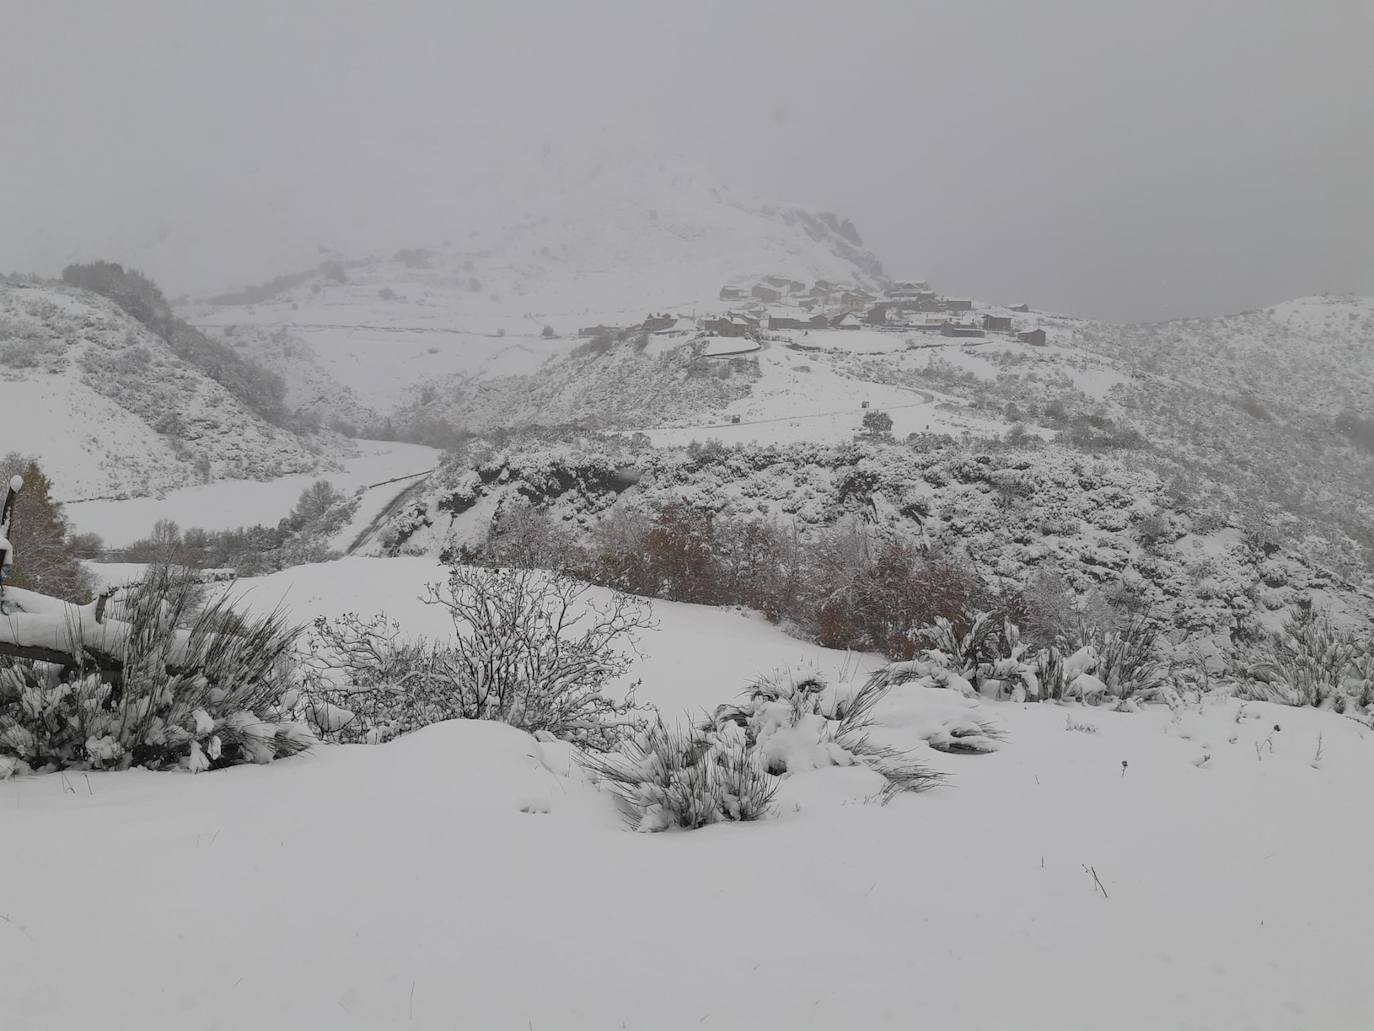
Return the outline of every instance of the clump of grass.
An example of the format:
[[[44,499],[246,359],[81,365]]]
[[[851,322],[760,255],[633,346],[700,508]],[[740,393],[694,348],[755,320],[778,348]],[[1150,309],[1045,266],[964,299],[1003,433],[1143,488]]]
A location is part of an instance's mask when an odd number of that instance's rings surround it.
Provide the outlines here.
[[[730,722],[715,730],[670,727],[660,717],[614,753],[583,753],[580,760],[589,772],[618,796],[628,824],[637,830],[695,829],[721,822],[748,822],[762,819],[771,813],[779,782],[762,768],[755,750],[748,742],[742,728]]]

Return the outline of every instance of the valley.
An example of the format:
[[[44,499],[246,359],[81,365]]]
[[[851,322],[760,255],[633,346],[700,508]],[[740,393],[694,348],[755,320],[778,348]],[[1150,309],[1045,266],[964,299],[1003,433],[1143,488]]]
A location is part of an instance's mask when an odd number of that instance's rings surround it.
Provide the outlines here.
[[[13,278],[0,287],[0,405],[12,449],[47,472],[60,531],[84,549],[62,600],[8,575],[0,637],[0,806],[13,833],[45,844],[10,854],[5,877],[30,889],[1,907],[0,1014],[7,1029],[69,1028],[97,1023],[114,993],[147,1019],[235,1017],[265,1026],[496,1027],[907,1026],[911,1013],[958,1026],[1155,1026],[1355,1027],[1368,1007],[1358,988],[1370,913],[1353,895],[1370,842],[1360,788],[1374,767],[1374,473],[1361,400],[1374,380],[1374,301],[1307,297],[1243,315],[1137,327],[958,297],[886,276],[846,219],[741,203],[691,187],[660,208],[606,194],[600,220],[532,219],[483,241],[342,258],[244,290],[172,304],[134,272],[97,265],[110,298],[68,282]],[[13,569],[50,560],[16,506]],[[688,965],[714,985],[665,1008]],[[137,975],[149,963],[181,971],[177,995]],[[62,649],[118,668],[70,674]],[[265,648],[266,666],[222,647],[237,639]],[[78,870],[94,851],[116,892]],[[154,684],[148,696],[114,694],[111,679]],[[994,999],[983,990],[989,965],[1012,979]],[[148,906],[149,891],[182,897],[178,907]],[[69,969],[91,990],[65,991]]]

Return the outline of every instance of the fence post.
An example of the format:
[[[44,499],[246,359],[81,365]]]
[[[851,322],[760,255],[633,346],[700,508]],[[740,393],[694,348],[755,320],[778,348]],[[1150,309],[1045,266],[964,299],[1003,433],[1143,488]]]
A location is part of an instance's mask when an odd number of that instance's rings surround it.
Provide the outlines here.
[[[0,509],[0,601],[4,598],[4,582],[13,564],[13,545],[11,539],[11,527],[13,513],[19,492],[23,486],[23,478],[16,474],[10,480],[7,486],[4,502]]]

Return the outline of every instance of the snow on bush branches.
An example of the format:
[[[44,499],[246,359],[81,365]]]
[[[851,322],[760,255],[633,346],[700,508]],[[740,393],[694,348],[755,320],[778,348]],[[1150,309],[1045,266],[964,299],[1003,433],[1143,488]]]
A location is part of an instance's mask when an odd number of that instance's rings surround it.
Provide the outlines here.
[[[1003,735],[981,712],[979,703],[952,690],[917,663],[897,663],[860,680],[842,680],[832,685],[815,672],[776,671],[757,680],[739,704],[723,704],[704,722],[684,730],[669,728],[659,719],[612,754],[583,756],[589,773],[617,795],[629,824],[637,830],[692,829],[721,822],[758,820],[769,814],[783,777],[834,767],[863,767],[876,774],[875,800],[885,803],[902,792],[919,792],[941,783],[945,776],[922,761],[924,748],[959,754],[993,751]]]
[[[26,627],[47,619],[62,623],[72,656],[66,663],[0,653],[0,778],[28,770],[158,768],[189,768],[192,772],[242,762],[264,762],[308,748],[315,740],[306,728],[288,720],[293,700],[293,648],[298,632],[278,614],[254,620],[243,617],[226,596],[200,605],[197,585],[186,578],[151,575],[92,619],[88,610],[12,590],[28,607],[49,603],[62,611],[9,615]]]
[[[311,639],[305,700],[307,714],[323,735],[339,741],[377,743],[449,718],[497,720],[530,732],[543,731],[591,750],[611,749],[625,734],[646,728],[648,714],[634,703],[633,686],[622,700],[605,692],[630,671],[638,632],[654,627],[649,602],[616,592],[597,602],[603,592],[561,574],[529,569],[494,569],[452,566],[447,586],[429,585],[425,602],[447,609],[454,625],[454,637],[440,641],[406,638],[399,624],[382,614],[366,620],[356,615],[316,622]]]

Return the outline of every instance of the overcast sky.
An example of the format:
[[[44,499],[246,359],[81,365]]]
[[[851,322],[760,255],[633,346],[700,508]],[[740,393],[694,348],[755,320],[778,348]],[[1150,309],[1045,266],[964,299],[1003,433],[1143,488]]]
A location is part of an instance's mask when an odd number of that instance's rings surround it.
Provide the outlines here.
[[[174,233],[180,250],[150,271],[175,292],[260,280],[320,240],[366,246],[443,231],[454,183],[491,157],[487,141],[609,123],[692,156],[759,195],[848,214],[894,275],[928,277],[945,291],[1124,320],[1228,312],[1322,290],[1374,293],[1374,4],[1367,0],[1125,0],[883,3],[609,0],[558,2],[203,0],[6,0],[0,22],[0,269],[53,273],[71,256],[127,257]]]

